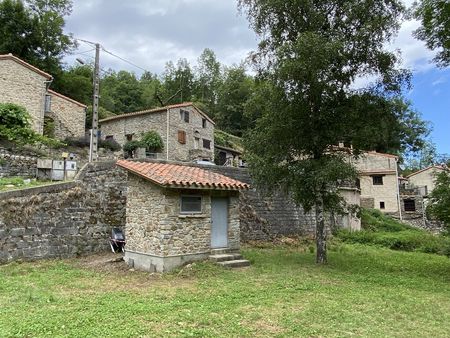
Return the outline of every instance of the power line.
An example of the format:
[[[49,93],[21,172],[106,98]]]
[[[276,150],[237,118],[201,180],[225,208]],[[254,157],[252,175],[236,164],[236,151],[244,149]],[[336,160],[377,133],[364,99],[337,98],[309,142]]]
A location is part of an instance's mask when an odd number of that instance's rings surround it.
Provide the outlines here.
[[[150,74],[150,71],[139,66],[134,63],[123,58],[109,51],[102,47],[102,50],[107,53],[133,66],[144,71],[145,72],[149,72]]]

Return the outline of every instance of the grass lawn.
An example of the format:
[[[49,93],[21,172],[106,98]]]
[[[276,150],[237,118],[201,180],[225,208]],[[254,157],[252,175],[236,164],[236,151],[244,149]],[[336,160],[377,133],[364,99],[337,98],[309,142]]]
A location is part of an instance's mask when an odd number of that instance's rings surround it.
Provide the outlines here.
[[[198,263],[164,276],[130,271],[121,263],[95,264],[95,257],[27,263],[14,263],[0,267],[0,337],[151,337],[160,336],[253,337],[257,336],[334,337],[450,337],[450,259],[444,256],[414,252],[404,252],[355,244],[342,244],[331,247],[328,266],[315,266],[313,253],[301,246],[282,246],[271,248],[248,248],[242,251],[246,258],[251,260],[252,267],[239,270],[225,270],[208,263]]]
[[[22,177],[6,177],[4,178],[0,178],[0,192],[4,191],[22,189],[46,185],[55,184],[55,182],[47,181],[40,181],[33,179],[25,179]]]

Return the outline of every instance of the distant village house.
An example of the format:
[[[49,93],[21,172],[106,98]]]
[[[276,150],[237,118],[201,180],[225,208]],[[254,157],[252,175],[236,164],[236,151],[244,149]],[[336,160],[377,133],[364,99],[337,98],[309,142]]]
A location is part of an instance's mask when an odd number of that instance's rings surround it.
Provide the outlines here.
[[[149,131],[156,131],[161,137],[164,143],[164,147],[161,153],[147,155],[146,157],[150,157],[160,159],[178,161],[184,161],[201,160],[210,161],[214,160],[214,121],[192,103],[188,102],[184,103],[118,115],[100,120],[102,138],[107,140],[112,139],[119,143],[122,147],[129,141],[139,140],[143,134]],[[141,153],[140,157],[146,156]]]
[[[49,89],[53,79],[51,75],[10,54],[6,55],[0,55],[0,102],[5,103],[13,103],[22,106],[27,110],[31,117],[31,121],[32,129],[39,134],[43,135],[45,131],[49,136],[53,136],[59,139],[84,137],[85,131],[86,105],[83,104]]]

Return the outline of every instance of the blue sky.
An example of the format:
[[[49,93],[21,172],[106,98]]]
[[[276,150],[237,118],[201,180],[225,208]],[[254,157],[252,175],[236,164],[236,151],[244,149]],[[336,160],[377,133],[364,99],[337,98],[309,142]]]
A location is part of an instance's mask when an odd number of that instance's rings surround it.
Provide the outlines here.
[[[255,34],[249,29],[246,18],[238,14],[236,1],[228,0],[134,0],[130,1],[116,0],[73,0],[73,12],[66,20],[66,31],[73,33],[74,37],[101,43],[105,48],[143,68],[157,74],[162,74],[166,62],[186,58],[193,66],[204,48],[212,48],[223,65],[230,65],[239,63],[248,56],[249,52],[256,49],[257,41]],[[398,35],[394,42],[388,45],[389,49],[402,51],[403,66],[413,71],[413,90],[404,94],[412,103],[416,110],[422,113],[424,119],[430,121],[434,127],[430,138],[436,145],[439,153],[450,153],[449,123],[450,119],[450,69],[437,69],[431,61],[434,53],[426,48],[422,42],[413,38],[412,33],[420,23],[413,21],[403,23]],[[101,65],[102,69],[127,70],[140,74],[141,70],[102,52],[101,57]],[[72,65],[77,57],[90,61],[94,54],[90,46],[81,43],[75,54],[64,59],[68,65]],[[407,6],[411,5],[414,0],[404,0]]]
[[[413,105],[418,111],[422,113],[423,119],[431,121],[433,125],[433,130],[431,134],[432,141],[436,144],[438,152],[450,154],[450,69],[442,70],[433,67],[425,71],[421,71],[414,74],[413,83],[413,89],[405,96],[412,101]]]

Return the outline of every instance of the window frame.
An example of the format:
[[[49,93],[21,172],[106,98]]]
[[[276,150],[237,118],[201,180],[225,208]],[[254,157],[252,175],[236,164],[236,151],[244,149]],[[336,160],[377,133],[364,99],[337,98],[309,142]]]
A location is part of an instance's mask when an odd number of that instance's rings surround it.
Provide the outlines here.
[[[385,202],[384,201],[380,201],[379,204],[380,210],[382,210],[386,209]]]
[[[206,149],[211,150],[211,140],[206,139],[202,139],[202,145],[203,149]],[[207,142],[208,146],[207,148],[205,145],[205,141]]]
[[[190,115],[188,110],[180,109],[180,116],[181,120],[185,122],[185,123],[189,123],[190,121]]]
[[[372,175],[372,184],[375,185],[384,185],[384,183],[383,176],[385,175]],[[380,179],[380,180],[378,183],[377,180]]]
[[[202,128],[206,128],[207,126],[207,119],[206,118],[202,118]]]
[[[45,94],[44,105],[44,111],[45,113],[49,113],[53,110],[51,110],[52,102],[52,95],[50,94]]]
[[[183,144],[183,145],[187,143],[186,136],[186,131],[182,130],[178,130],[177,135],[178,143]]]
[[[404,199],[403,202],[403,207],[405,212],[417,212],[416,203],[415,199]],[[413,208],[410,207],[414,206],[413,207]],[[408,208],[407,206],[408,203]]]
[[[180,195],[180,214],[186,215],[195,214],[202,214],[203,210],[203,196],[201,195],[189,195],[184,194]],[[200,210],[193,211],[189,211],[183,210],[183,198],[199,198],[200,200]]]

